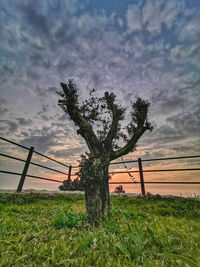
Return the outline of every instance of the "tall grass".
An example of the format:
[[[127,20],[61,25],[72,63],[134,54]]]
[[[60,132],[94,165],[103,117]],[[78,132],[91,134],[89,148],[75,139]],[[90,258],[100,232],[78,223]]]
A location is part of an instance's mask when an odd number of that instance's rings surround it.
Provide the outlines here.
[[[121,266],[200,266],[200,200],[175,199],[111,197],[112,209],[112,215],[110,219],[107,218],[101,222],[98,228],[94,228],[87,224],[84,200],[83,196],[79,196],[38,194],[0,194],[0,266]]]

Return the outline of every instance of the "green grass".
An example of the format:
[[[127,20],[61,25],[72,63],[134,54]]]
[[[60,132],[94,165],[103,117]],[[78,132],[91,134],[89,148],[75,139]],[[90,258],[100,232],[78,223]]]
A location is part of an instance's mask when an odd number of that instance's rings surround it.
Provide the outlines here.
[[[200,203],[199,199],[189,200],[179,198],[167,199],[160,199],[159,197],[143,198],[111,197],[112,209],[112,219],[106,219],[96,228],[90,227],[87,223],[83,196],[73,196],[62,194],[56,194],[52,195],[44,194],[0,194],[0,266],[111,266],[200,266]]]

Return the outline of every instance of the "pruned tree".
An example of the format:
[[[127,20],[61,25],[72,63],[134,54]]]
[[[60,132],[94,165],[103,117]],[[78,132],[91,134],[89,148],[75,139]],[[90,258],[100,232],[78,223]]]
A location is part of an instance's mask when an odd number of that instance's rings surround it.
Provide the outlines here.
[[[70,118],[78,128],[77,133],[81,135],[85,140],[89,149],[89,153],[82,157],[79,174],[80,178],[84,181],[85,189],[86,208],[89,222],[92,224],[97,224],[101,218],[110,214],[110,207],[109,184],[108,185],[109,175],[108,171],[110,162],[118,158],[131,152],[135,149],[137,142],[146,131],[153,129],[147,117],[150,104],[149,102],[138,98],[135,103],[131,103],[131,120],[126,128],[126,132],[125,134],[120,122],[124,119],[126,109],[124,108],[116,102],[116,97],[114,93],[105,92],[103,97],[94,97],[95,89],[91,90],[90,93],[89,99],[80,104],[78,100],[78,90],[72,79],[67,84],[61,83],[62,91],[57,93],[63,98],[58,103],[61,108],[68,114]],[[119,146],[121,137],[124,140],[123,146]]]

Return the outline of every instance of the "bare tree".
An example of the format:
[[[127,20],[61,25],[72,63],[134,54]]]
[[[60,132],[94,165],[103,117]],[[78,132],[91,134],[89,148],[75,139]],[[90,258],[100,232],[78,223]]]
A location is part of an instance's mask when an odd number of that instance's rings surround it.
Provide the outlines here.
[[[71,79],[67,84],[61,83],[62,91],[57,93],[63,98],[58,103],[78,128],[77,133],[81,135],[85,140],[89,149],[89,153],[84,156],[82,154],[82,160],[79,175],[82,180],[84,180],[85,188],[86,210],[87,208],[88,219],[91,224],[97,224],[101,218],[110,214],[110,204],[109,187],[108,183],[109,177],[108,171],[110,162],[134,150],[139,139],[147,130],[151,130],[153,129],[147,117],[150,102],[138,98],[135,103],[131,103],[132,110],[130,123],[126,126],[126,133],[122,130],[121,122],[124,118],[125,112],[126,109],[116,103],[116,97],[113,93],[105,92],[103,97],[94,97],[95,90],[94,89],[90,91],[90,97],[81,104],[78,101],[78,89]],[[118,144],[122,137],[124,141],[124,144],[121,148]]]

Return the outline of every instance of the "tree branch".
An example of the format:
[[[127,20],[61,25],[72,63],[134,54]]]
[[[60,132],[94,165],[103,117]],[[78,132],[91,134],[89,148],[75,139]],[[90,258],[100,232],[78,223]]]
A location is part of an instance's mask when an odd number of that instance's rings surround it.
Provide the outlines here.
[[[100,145],[100,143],[92,128],[91,124],[80,114],[80,112],[78,104],[78,100],[77,91],[76,87],[70,79],[68,83],[69,84],[61,83],[62,90],[63,88],[64,96],[62,92],[60,95],[64,98],[61,100],[59,100],[59,104],[64,110],[64,111],[68,113],[70,117],[79,128],[77,132],[79,134],[84,138],[87,144],[90,151],[90,152],[95,153],[99,153]]]
[[[113,160],[119,157],[127,154],[132,151],[135,147],[139,138],[143,135],[146,130],[148,130],[152,131],[153,128],[149,122],[147,117],[149,105],[151,104],[147,101],[143,100],[139,97],[136,102],[132,103],[132,107],[133,111],[131,113],[131,121],[127,128],[130,135],[132,136],[125,146],[120,149],[116,151],[112,151],[110,159]]]
[[[121,107],[114,103],[115,99],[115,95],[112,93],[109,94],[107,91],[104,96],[107,104],[108,109],[111,111],[112,115],[112,121],[109,132],[108,133],[104,141],[105,146],[109,149],[108,150],[112,149],[112,145],[113,139],[117,136],[119,128],[119,121],[122,120],[124,115],[125,109],[121,108]]]
[[[141,126],[143,127],[138,127],[135,132],[131,139],[128,142],[125,146],[116,151],[112,151],[110,158],[110,160],[113,160],[117,158],[127,154],[132,151],[135,147],[137,143],[137,142],[144,133],[144,132],[149,129],[148,128],[147,126]]]

